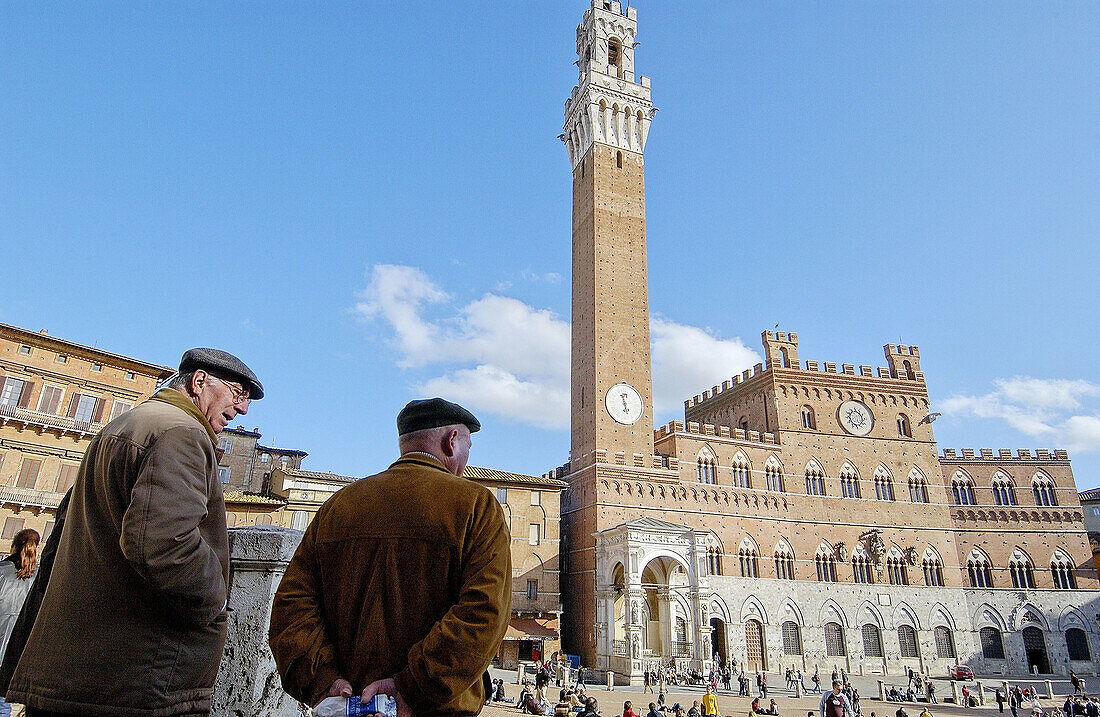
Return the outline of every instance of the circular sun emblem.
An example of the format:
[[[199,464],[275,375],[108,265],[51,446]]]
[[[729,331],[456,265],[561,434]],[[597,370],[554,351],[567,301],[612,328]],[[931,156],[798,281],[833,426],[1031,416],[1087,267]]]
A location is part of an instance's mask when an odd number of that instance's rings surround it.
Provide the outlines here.
[[[874,421],[873,415],[868,407],[861,402],[852,400],[844,402],[840,407],[838,414],[839,422],[844,430],[855,435],[866,435],[871,431]]]

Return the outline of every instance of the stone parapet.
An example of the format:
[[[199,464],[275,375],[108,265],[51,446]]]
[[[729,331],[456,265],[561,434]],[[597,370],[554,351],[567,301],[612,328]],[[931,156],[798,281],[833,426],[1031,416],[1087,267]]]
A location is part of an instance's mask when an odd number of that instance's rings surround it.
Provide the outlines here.
[[[274,594],[303,535],[302,531],[272,526],[229,528],[230,568],[228,636],[213,696],[212,715],[240,717],[299,717],[298,702],[283,691],[272,654],[267,642],[268,627]]]
[[[960,450],[949,448],[942,449],[941,461],[960,463],[964,461],[987,461],[1002,462],[1010,460],[1017,461],[1023,461],[1031,463],[1039,461],[1056,461],[1065,462],[1069,460],[1068,453],[1065,449],[1036,449],[1033,456],[1032,449],[1018,449],[1014,457],[1012,449],[998,449],[995,457],[993,449],[984,448],[978,449],[977,454],[973,448],[964,448]]]

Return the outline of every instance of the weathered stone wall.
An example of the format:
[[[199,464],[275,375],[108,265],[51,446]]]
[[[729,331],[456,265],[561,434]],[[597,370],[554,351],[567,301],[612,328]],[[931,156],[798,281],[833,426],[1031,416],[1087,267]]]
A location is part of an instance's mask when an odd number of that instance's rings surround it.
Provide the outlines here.
[[[228,637],[214,693],[212,715],[231,717],[298,717],[301,713],[295,700],[283,691],[267,641],[268,626],[273,598],[287,566],[302,537],[302,531],[272,526],[250,526],[229,529],[231,568],[228,602],[229,616]]]

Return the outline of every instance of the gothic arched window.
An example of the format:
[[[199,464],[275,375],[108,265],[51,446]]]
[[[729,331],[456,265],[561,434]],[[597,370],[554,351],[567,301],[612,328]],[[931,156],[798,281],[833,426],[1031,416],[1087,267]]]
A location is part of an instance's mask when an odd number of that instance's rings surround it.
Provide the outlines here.
[[[853,553],[852,561],[854,582],[870,584],[874,582],[873,571],[871,560],[862,546],[858,546]]]
[[[1051,570],[1055,589],[1076,589],[1076,583],[1073,563],[1065,554],[1060,551],[1056,551],[1051,562]]]
[[[928,495],[927,484],[922,474],[915,468],[910,474],[908,478],[909,490],[911,502],[918,503],[929,503]]]
[[[846,648],[843,628],[839,623],[833,622],[828,622],[824,627],[826,650],[826,656],[846,656]]]
[[[837,582],[836,574],[835,557],[830,549],[826,545],[822,544],[819,548],[815,557],[815,563],[817,571],[817,580],[823,582]]]
[[[1005,659],[1005,655],[1001,633],[996,627],[985,627],[980,630],[980,642],[982,650],[982,657],[988,659]]]
[[[1069,628],[1065,634],[1068,656],[1071,661],[1091,661],[1091,656],[1086,633],[1081,628]]]
[[[918,658],[919,656],[917,637],[915,628],[910,625],[901,625],[898,629],[900,652],[901,658]]]
[[[896,585],[908,585],[907,565],[904,558],[901,553],[897,548],[893,548],[888,556],[886,560],[886,565],[889,583]]]
[[[785,487],[782,467],[774,457],[769,458],[765,467],[766,487],[768,491],[785,492]]]
[[[973,483],[970,478],[961,472],[957,472],[952,480],[952,492],[955,505],[975,505],[973,489]]]
[[[791,580],[795,579],[794,572],[794,560],[793,553],[785,541],[777,545],[774,554],[774,558],[777,578],[782,579]]]
[[[1016,550],[1012,554],[1009,564],[1009,568],[1014,588],[1035,588],[1035,583],[1033,567],[1029,558],[1021,550]]]
[[[793,621],[786,621],[782,625],[783,651],[785,655],[801,655],[803,651],[799,624]]]
[[[743,454],[740,452],[734,456],[732,467],[733,473],[733,486],[741,488],[752,488],[751,473],[751,469],[748,461]]]
[[[996,505],[1003,506],[1013,506],[1017,505],[1016,497],[1012,480],[1002,473],[998,472],[994,477],[991,484],[994,498]]]
[[[840,480],[843,498],[861,498],[861,493],[859,483],[858,476],[854,468],[847,462],[842,468],[840,474]]]
[[[924,574],[925,584],[929,586],[943,586],[943,573],[942,562],[937,554],[929,548],[922,559],[922,569]]]
[[[712,484],[716,483],[716,461],[712,452],[708,448],[703,448],[700,452],[697,459],[697,468],[698,482],[706,484]]]
[[[912,437],[910,421],[907,415],[903,413],[899,413],[896,420],[898,433],[899,437]]]
[[[1058,505],[1053,480],[1040,472],[1033,479],[1033,492],[1037,506],[1054,506]]]
[[[891,478],[889,474],[884,468],[880,467],[874,472],[874,481],[876,497],[878,500],[891,501],[895,500]]]
[[[825,475],[819,464],[812,459],[807,466],[805,474],[806,484],[806,492],[809,495],[822,496],[826,495],[825,488]]]
[[[968,575],[971,587],[980,588],[993,588],[991,565],[985,555],[975,549],[970,555],[967,562]]]
[[[881,633],[877,625],[871,624],[866,624],[861,627],[864,649],[864,654],[868,657],[878,657],[880,658],[884,656],[881,637]]]
[[[953,659],[957,656],[952,632],[949,628],[942,626],[938,626],[934,630],[937,658],[942,659]]]

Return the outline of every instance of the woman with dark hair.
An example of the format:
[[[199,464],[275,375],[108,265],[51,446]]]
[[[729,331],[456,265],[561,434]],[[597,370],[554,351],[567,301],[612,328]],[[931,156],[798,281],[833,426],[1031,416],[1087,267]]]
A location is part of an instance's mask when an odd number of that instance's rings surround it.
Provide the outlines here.
[[[40,539],[38,532],[32,529],[23,529],[14,536],[10,555],[0,561],[0,657],[2,657],[23,604],[32,586],[37,563],[38,550]],[[10,714],[10,708],[0,696],[0,712],[7,710],[6,714]]]
[[[4,652],[16,619],[30,589],[37,564],[37,556],[40,539],[39,533],[32,529],[23,529],[14,536],[10,555],[0,561],[0,629],[0,656]]]

